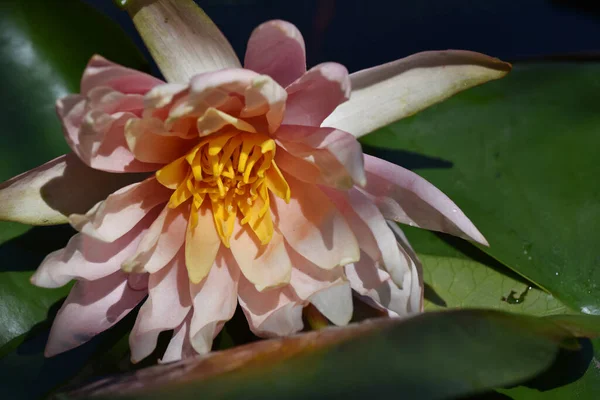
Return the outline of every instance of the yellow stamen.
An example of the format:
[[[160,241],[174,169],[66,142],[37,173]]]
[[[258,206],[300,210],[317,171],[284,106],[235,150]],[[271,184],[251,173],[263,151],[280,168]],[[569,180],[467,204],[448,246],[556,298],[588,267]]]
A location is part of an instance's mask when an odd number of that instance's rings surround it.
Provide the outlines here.
[[[289,203],[290,197],[290,188],[274,160],[276,145],[273,139],[260,133],[232,130],[203,137],[200,142],[181,158],[164,167],[155,174],[162,185],[174,190],[168,204],[169,208],[175,208],[192,198],[191,213],[198,213],[206,197],[211,201],[216,231],[224,245],[228,248],[238,211],[240,211],[240,225],[248,224],[262,245],[269,243],[273,235],[273,224],[269,210],[270,204],[269,191]],[[190,215],[190,229],[195,229],[198,222],[198,216]]]

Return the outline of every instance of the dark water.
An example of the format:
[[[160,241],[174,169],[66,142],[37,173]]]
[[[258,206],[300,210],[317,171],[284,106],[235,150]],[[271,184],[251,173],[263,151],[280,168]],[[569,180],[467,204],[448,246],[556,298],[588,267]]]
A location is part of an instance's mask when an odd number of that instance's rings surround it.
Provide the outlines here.
[[[328,60],[340,62],[353,71],[396,59],[419,51],[452,48],[478,51],[510,61],[577,53],[600,53],[600,1],[592,0],[294,0],[197,0],[226,35],[240,56],[244,54],[247,38],[254,27],[267,20],[276,18],[285,19],[297,25],[305,36],[309,66]],[[127,15],[113,6],[111,0],[85,0],[116,20],[135,37],[135,32]]]

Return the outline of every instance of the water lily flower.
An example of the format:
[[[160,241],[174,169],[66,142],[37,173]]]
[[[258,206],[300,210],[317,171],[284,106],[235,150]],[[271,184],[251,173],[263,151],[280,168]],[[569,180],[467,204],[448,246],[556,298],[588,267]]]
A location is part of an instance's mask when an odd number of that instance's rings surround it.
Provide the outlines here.
[[[426,52],[350,75],[341,64],[327,62],[306,70],[305,45],[298,28],[285,21],[268,21],[254,30],[249,40],[243,68],[218,30],[193,2],[155,1],[133,12],[133,18],[169,83],[94,56],[83,73],[80,93],[58,100],[57,108],[71,152],[0,185],[0,218],[34,224],[70,223],[77,231],[65,248],[48,255],[31,279],[36,286],[55,288],[77,280],[54,322],[46,350],[48,357],[80,345],[113,325],[142,302],[130,339],[132,361],[139,361],[153,352],[160,332],[174,330],[163,362],[210,350],[214,338],[240,305],[254,334],[265,337],[290,335],[303,329],[302,309],[310,303],[335,325],[346,325],[353,315],[352,294],[395,317],[422,312],[423,292],[419,261],[396,222],[449,233],[486,245],[484,237],[450,199],[416,173],[363,153],[356,137],[416,112],[459,91],[505,75],[510,67],[498,60],[466,51]]]

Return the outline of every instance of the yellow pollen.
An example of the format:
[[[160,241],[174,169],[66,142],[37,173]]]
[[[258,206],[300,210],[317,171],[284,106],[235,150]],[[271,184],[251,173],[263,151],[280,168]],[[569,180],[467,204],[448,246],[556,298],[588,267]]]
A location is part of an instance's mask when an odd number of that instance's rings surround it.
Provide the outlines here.
[[[172,162],[156,172],[157,180],[163,185],[174,190],[168,204],[169,208],[176,208],[189,200],[191,201],[191,229],[195,228],[198,221],[197,213],[205,200],[210,199],[216,230],[223,244],[228,247],[238,212],[240,212],[240,225],[248,224],[262,244],[267,244],[271,239],[274,231],[270,211],[269,191],[289,203],[290,197],[290,188],[274,160],[276,145],[272,138],[262,134],[234,130],[211,135],[205,137],[184,156]]]

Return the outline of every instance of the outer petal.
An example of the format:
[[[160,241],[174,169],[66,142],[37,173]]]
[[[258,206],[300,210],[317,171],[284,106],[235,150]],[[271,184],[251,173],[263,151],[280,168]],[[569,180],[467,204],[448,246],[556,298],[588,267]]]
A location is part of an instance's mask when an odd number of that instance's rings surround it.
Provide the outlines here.
[[[240,63],[231,46],[227,40],[206,14],[191,0],[166,0],[168,1],[135,2],[127,8],[137,29],[161,71],[169,83],[187,83],[191,77],[197,74],[209,71],[239,67]]]
[[[352,292],[350,285],[347,281],[316,293],[311,297],[310,302],[327,318],[336,325],[341,326],[347,325],[350,321],[353,313]]]
[[[191,308],[191,300],[188,287],[188,280],[183,251],[166,266],[156,273],[150,274],[148,286],[148,298],[141,307],[134,326],[129,337],[132,363],[139,362],[153,352],[156,346],[159,334],[163,331],[170,330],[178,327],[184,320]]]
[[[339,107],[323,121],[322,126],[333,127],[347,131],[358,137],[398,120],[414,114],[461,91],[488,81],[503,78],[510,70],[512,65],[479,53],[464,51],[448,50],[423,52],[392,62],[351,74],[352,95],[349,101]]]
[[[49,357],[76,347],[86,342],[115,324],[133,309],[146,295],[147,290],[134,290],[129,287],[127,281],[127,275],[119,271],[100,280],[90,281],[81,280],[76,283],[57,315],[52,326],[45,352],[45,356]]]
[[[47,225],[67,223],[69,214],[87,212],[92,206],[116,190],[130,183],[141,179],[139,174],[121,174],[117,175],[95,170],[82,163],[76,155],[70,153],[59,157],[41,166],[17,176],[5,182],[0,185],[0,219],[35,225]]]
[[[304,183],[286,174],[286,178],[291,190],[291,199],[289,204],[275,196],[270,197],[274,204],[275,226],[283,235],[291,247],[300,254],[321,268],[330,269],[359,260],[359,248],[356,238],[345,219],[322,191],[318,187]]]
[[[269,75],[283,87],[287,86],[303,75],[306,71],[306,60],[304,40],[299,30],[291,23],[280,20],[273,20],[264,23],[255,28],[249,39],[244,62],[244,67],[262,74]]]
[[[231,251],[242,272],[247,279],[255,285],[257,290],[260,291],[289,283],[291,277],[292,267],[292,263],[286,247],[282,235],[274,230],[272,240],[266,245],[261,245],[255,235],[247,225],[240,227],[236,219],[236,225],[231,240]]]
[[[287,249],[293,264],[292,274],[290,284],[296,294],[301,300],[306,301],[316,293],[334,286],[345,283],[343,268],[335,268],[331,270],[327,270],[320,268],[290,248]]]
[[[79,231],[103,241],[110,242],[115,240],[122,236],[137,224],[148,212],[161,203],[168,201],[171,191],[157,182],[156,178],[152,177],[141,182],[124,187],[108,197],[105,201],[98,203],[86,215],[72,214],[69,219],[73,227]]]
[[[347,69],[342,65],[335,63],[324,63],[314,67],[303,76],[287,87],[288,97],[286,112],[283,125],[297,125],[318,126],[342,103],[350,98],[350,81]]]
[[[90,60],[84,72],[81,83],[81,95],[87,95],[89,91],[97,87],[109,87],[119,92],[127,94],[144,94],[157,85],[163,84],[164,82],[152,76],[139,71],[127,68],[109,61],[99,55],[94,55]]]
[[[126,271],[144,272],[155,273],[172,261],[184,244],[187,225],[187,216],[189,213],[189,207],[182,206],[175,209],[171,209],[165,206],[149,228],[139,244],[136,250],[128,260],[123,263],[122,268]]]
[[[256,290],[255,286],[243,277],[240,277],[238,295],[239,293],[239,302],[246,317],[252,332],[259,336],[264,337],[284,336],[293,334],[303,328],[302,315],[302,304],[293,291],[288,287],[260,292]]]
[[[213,339],[220,331],[224,323],[233,317],[237,304],[237,289],[240,272],[229,250],[223,249],[218,256],[206,279],[199,284],[189,284],[194,307],[190,330],[190,342],[197,353],[204,354],[211,350]]]
[[[426,229],[444,232],[475,241],[487,246],[487,241],[483,236],[452,200],[430,183],[416,174],[399,166],[371,156],[365,155],[365,168],[367,172],[367,183],[365,190],[377,205],[385,218]]]
[[[138,244],[157,214],[156,212],[151,212],[131,230],[122,237],[111,243],[107,243],[81,233],[74,235],[64,249],[57,250],[46,257],[32,277],[31,282],[37,286],[51,288],[63,286],[72,279],[96,280],[112,274],[120,270],[122,264],[135,250]]]
[[[315,182],[310,181],[307,183],[324,183],[337,188],[346,189],[352,187],[355,183],[361,186],[366,185],[366,179],[363,162],[363,155],[361,147],[357,140],[350,134],[342,131],[329,128],[320,128],[301,126],[284,125],[277,131],[276,136],[280,145],[294,157],[314,165],[319,171],[319,179]],[[285,158],[279,167],[289,173],[302,179],[305,169],[299,169]]]
[[[381,263],[383,267],[391,276],[396,285],[403,287],[405,273],[410,270],[410,259],[402,253],[397,245],[396,238],[383,216],[373,202],[357,189],[351,189],[345,192],[323,188],[324,191],[335,204],[347,220],[358,239],[361,249],[373,259]]]

